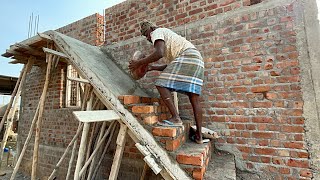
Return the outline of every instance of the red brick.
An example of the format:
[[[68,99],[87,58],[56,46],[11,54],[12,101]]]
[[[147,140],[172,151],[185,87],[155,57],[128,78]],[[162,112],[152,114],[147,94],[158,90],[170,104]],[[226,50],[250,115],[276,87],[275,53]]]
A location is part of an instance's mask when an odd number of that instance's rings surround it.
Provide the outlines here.
[[[177,150],[184,141],[184,137],[182,134],[181,136],[175,139],[171,140],[166,140],[166,150],[170,151],[174,151]]]
[[[300,160],[290,159],[287,161],[287,165],[293,167],[308,168],[309,168],[309,162],[306,160]]]
[[[255,149],[254,150],[255,154],[268,155],[275,155],[275,149],[267,148],[257,148]]]
[[[285,142],[283,143],[285,148],[299,149],[303,149],[304,148],[304,144],[300,142]]]
[[[206,168],[204,167],[200,168],[197,168],[193,170],[193,174],[192,174],[194,179],[197,180],[203,180],[203,179],[205,172]]]
[[[313,178],[311,177],[313,176],[311,171],[308,169],[304,169],[300,170],[300,176],[305,177]]]
[[[147,116],[149,117],[144,117],[144,120],[143,120],[145,124],[149,124],[150,125],[154,124],[158,122],[158,116]]]
[[[202,166],[204,163],[204,159],[203,154],[198,154],[194,155],[190,154],[178,154],[176,157],[178,163],[183,164],[191,165],[195,165]]]
[[[140,103],[140,97],[138,96],[129,95],[125,95],[123,96],[124,102],[125,105],[130,104],[135,104]]]
[[[264,138],[269,139],[274,137],[274,133],[264,132],[252,132],[252,137],[257,138]]]
[[[273,121],[274,120],[270,117],[252,117],[252,122],[259,123],[272,123]]]
[[[259,86],[257,87],[252,87],[251,90],[254,94],[255,93],[267,92],[271,90],[271,87],[269,86]]]
[[[153,106],[133,106],[132,108],[132,112],[135,113],[156,113],[156,108]]]
[[[177,129],[174,127],[155,127],[152,129],[152,133],[154,136],[169,137],[175,137],[177,134]]]

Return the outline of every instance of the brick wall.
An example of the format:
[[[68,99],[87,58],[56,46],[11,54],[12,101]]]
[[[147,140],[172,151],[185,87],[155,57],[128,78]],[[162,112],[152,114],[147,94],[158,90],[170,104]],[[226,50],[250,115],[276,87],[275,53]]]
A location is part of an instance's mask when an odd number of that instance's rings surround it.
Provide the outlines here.
[[[139,50],[152,49],[151,45],[140,36],[138,22],[144,19],[150,19],[159,25],[171,28],[195,44],[202,54],[205,62],[205,84],[203,89],[202,104],[204,110],[205,126],[222,132],[222,137],[215,142],[217,147],[231,152],[236,155],[238,168],[263,173],[272,178],[303,179],[310,179],[312,175],[310,168],[309,156],[304,127],[305,123],[303,108],[304,102],[302,98],[301,83],[301,71],[299,60],[297,29],[301,22],[301,11],[296,8],[300,6],[297,1],[288,1],[280,3],[275,1],[267,1],[249,6],[254,1],[237,1],[233,0],[215,1],[199,1],[193,0],[178,2],[164,0],[160,2],[127,1],[106,10],[106,48],[113,56],[115,61],[126,70],[130,58],[134,51]],[[186,96],[179,96],[181,115],[192,119],[191,107]],[[151,71],[146,77],[139,81],[142,86],[149,89],[154,87],[152,82],[157,73]]]
[[[92,45],[98,46],[104,43],[104,37],[103,25],[104,17],[97,13],[90,16],[86,17],[82,19],[60,28],[55,31],[57,31],[64,34]]]
[[[267,0],[221,0],[217,1],[213,0],[165,0],[156,1],[134,0],[128,0],[105,10],[106,28],[106,44],[110,44],[135,37],[140,35],[138,23],[139,22],[144,19],[150,19],[158,25],[171,28],[186,24],[186,23],[195,22],[201,19],[236,10],[237,9],[259,3]]]
[[[65,108],[65,99],[66,75],[67,65],[63,63],[59,63],[57,67],[53,70],[49,84],[45,105],[41,135],[39,155],[39,162],[38,177],[44,177],[49,175],[62,155],[65,149],[75,134],[78,126],[78,121],[72,116],[72,111],[80,109],[78,108]],[[33,67],[31,71],[27,76],[21,98],[21,112],[18,133],[19,133],[18,146],[22,148],[29,131],[31,123],[43,89],[45,79],[46,65],[44,62],[40,67]],[[95,14],[58,29],[57,31],[92,45],[101,45],[103,42],[103,15]],[[28,147],[22,162],[20,170],[31,176],[32,157],[33,149],[33,138]],[[58,173],[59,178],[64,179],[68,168],[69,156],[67,156]],[[74,165],[76,162],[76,157],[75,159]]]

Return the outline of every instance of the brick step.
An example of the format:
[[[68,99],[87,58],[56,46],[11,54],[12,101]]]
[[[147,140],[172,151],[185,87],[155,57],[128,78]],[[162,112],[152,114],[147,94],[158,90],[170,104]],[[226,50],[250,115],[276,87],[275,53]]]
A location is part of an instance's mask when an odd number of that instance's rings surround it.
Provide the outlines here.
[[[183,169],[185,169],[188,174],[192,177],[197,180],[201,180],[203,179],[208,165],[211,157],[211,152],[213,151],[213,147],[211,142],[203,144],[194,144],[196,143],[189,141],[191,140],[187,140],[179,149],[173,152],[170,152],[170,154],[173,158],[177,160],[177,161]]]
[[[178,149],[185,141],[188,137],[189,134],[188,133],[190,128],[191,122],[192,121],[183,121],[184,126],[182,127],[171,127],[157,126],[153,126],[151,131],[153,135],[160,143],[166,150],[170,151],[174,151]]]
[[[189,132],[192,122],[183,120],[184,126],[182,127],[168,127],[160,126],[156,125],[156,122],[167,119],[171,116],[164,104],[159,98],[142,98],[144,97],[126,95],[119,97],[120,100],[128,110],[143,122],[144,127],[152,133],[154,137],[169,153],[186,171],[189,175],[195,179],[203,179],[204,175],[210,159],[212,148],[211,142],[203,144],[197,144],[189,140]]]
[[[118,98],[121,102],[122,104],[127,105],[131,104],[148,103],[152,103],[157,102],[161,104],[163,104],[162,100],[159,98],[144,97],[132,95],[121,95],[123,96],[119,96]]]

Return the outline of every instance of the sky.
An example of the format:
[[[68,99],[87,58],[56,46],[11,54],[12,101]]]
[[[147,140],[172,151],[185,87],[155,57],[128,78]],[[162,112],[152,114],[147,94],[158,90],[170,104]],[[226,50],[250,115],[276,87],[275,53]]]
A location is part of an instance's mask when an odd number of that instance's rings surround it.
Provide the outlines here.
[[[96,13],[103,15],[103,10],[124,1],[125,0],[57,0],[51,1],[29,0],[1,0],[0,5],[0,54],[3,54],[9,47],[15,43],[20,42],[28,38],[28,30],[30,17],[32,13],[34,17],[39,15],[38,32],[43,32],[49,30],[54,30],[93,14]],[[11,64],[7,63],[13,60],[0,56],[0,75],[2,75],[18,77],[23,65]],[[0,95],[0,106],[4,102],[8,101],[9,97]]]
[[[54,30],[93,14],[96,13],[103,15],[103,10],[124,1],[125,0],[57,0],[51,1],[29,0],[1,0],[0,5],[0,22],[1,26],[0,33],[0,54],[3,54],[9,46],[15,43],[20,42],[28,38],[28,30],[30,17],[33,12],[33,17],[39,15],[39,20],[38,31],[43,32],[49,30]],[[22,68],[22,65],[7,64],[12,60],[0,56],[0,75],[5,75],[18,77]]]

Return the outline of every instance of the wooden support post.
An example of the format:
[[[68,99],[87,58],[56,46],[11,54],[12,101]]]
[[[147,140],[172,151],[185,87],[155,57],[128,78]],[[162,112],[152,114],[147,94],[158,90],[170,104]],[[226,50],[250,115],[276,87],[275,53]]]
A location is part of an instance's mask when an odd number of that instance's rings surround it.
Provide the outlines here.
[[[102,127],[100,129],[99,136],[97,142],[98,142],[102,139],[104,131],[105,131],[107,123],[105,122],[103,122]],[[93,168],[93,167],[96,160],[95,156],[90,166],[89,170],[88,179],[90,179],[91,175],[90,171],[91,173]],[[96,148],[96,145],[95,146]]]
[[[36,178],[37,169],[38,161],[39,146],[40,138],[40,133],[42,121],[42,117],[44,109],[44,105],[46,98],[49,82],[51,74],[52,56],[53,55],[49,55],[49,57],[47,67],[46,77],[44,85],[44,87],[40,101],[40,106],[38,118],[37,122],[35,139],[33,155],[33,160],[32,169],[31,180],[35,180]]]
[[[109,176],[109,180],[116,180],[118,175],[119,170],[122,158],[124,148],[125,144],[126,138],[125,139],[127,132],[127,126],[124,124],[122,122],[120,128],[119,133],[117,139],[117,143],[116,141],[117,146],[113,161],[112,168],[111,166],[111,171]]]
[[[141,175],[140,180],[144,180],[147,172],[150,168],[149,167],[147,163],[145,163],[144,166],[143,171]]]
[[[17,81],[13,92],[12,93],[10,100],[7,107],[4,115],[0,123],[0,131],[1,133],[5,120],[6,122],[7,117],[9,113],[14,100],[19,86],[23,75],[25,70],[26,70],[26,65],[24,65],[24,66]]]
[[[21,81],[18,86],[17,93],[14,99],[13,107],[11,110],[11,104],[10,107],[8,105],[9,111],[9,115],[7,121],[7,125],[6,130],[3,137],[1,144],[0,151],[0,165],[1,165],[3,157],[3,151],[7,142],[7,139],[11,130],[15,113],[16,112],[19,99],[21,92],[22,87],[24,82],[25,81],[28,70],[31,69],[32,66],[34,62],[32,58],[28,61],[28,65],[27,63],[26,68],[23,68],[23,72],[22,74]]]
[[[112,122],[108,129],[104,134],[104,135],[100,141],[99,139],[97,146],[91,155],[90,158],[89,157],[85,164],[82,168],[79,174],[80,177],[85,171],[88,166],[93,158],[95,157],[99,149],[103,143],[104,143],[107,136],[108,135],[115,124],[115,120],[114,122]]]
[[[72,165],[74,160],[75,152],[77,147],[77,143],[76,141],[73,145],[73,147],[71,155],[69,162],[68,171],[67,170],[66,180],[69,180],[70,178]],[[91,90],[91,86],[90,85],[86,85],[85,88],[84,92],[84,96],[82,100],[81,109],[82,111],[86,109],[87,101]],[[79,123],[79,127],[81,123],[82,124],[80,121]]]
[[[107,143],[103,152],[101,156],[100,157],[99,161],[95,167],[94,168],[95,168],[93,172],[93,167],[92,169],[90,169],[88,177],[89,180],[94,179],[95,179],[95,177],[100,166],[105,155],[110,144],[116,128],[117,126],[117,124],[115,124],[115,126],[113,128]],[[92,179],[91,177],[92,175]]]
[[[74,176],[74,180],[78,180],[80,179],[80,175],[79,175],[82,165],[85,154],[87,141],[87,137],[89,132],[90,126],[90,124],[88,123],[84,123],[84,126],[81,138],[81,141],[78,154],[77,162],[75,171]],[[91,95],[90,99],[88,103],[87,110],[91,110],[92,109],[93,93],[91,90]]]

